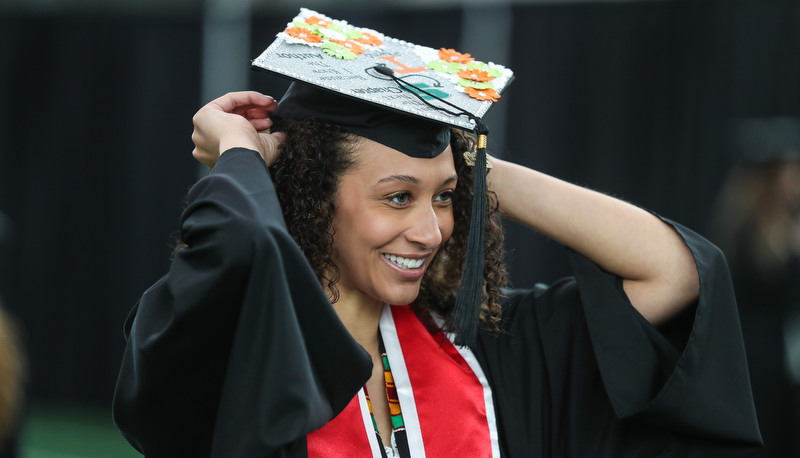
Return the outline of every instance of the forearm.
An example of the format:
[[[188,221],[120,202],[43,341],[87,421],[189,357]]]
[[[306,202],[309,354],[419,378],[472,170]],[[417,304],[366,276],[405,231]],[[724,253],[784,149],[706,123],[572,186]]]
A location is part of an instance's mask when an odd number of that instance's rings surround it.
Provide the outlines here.
[[[654,323],[662,321],[696,299],[699,290],[697,272],[690,251],[672,228],[650,213],[635,206],[606,195],[577,186],[544,174],[515,164],[493,158],[494,169],[489,173],[489,188],[498,194],[501,213],[571,248],[587,257],[606,270],[624,278],[624,288],[632,303],[646,319]]]

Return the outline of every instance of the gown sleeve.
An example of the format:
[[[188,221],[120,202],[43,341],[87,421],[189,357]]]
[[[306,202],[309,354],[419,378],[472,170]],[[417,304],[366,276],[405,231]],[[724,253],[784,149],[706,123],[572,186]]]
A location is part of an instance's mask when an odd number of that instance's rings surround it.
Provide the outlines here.
[[[125,324],[127,342],[113,402],[114,421],[130,443],[147,457],[203,456],[221,457],[242,456],[284,457],[305,455],[305,434],[320,427],[344,408],[372,371],[370,357],[351,337],[337,317],[307,260],[287,231],[266,165],[255,151],[234,148],[222,155],[212,172],[192,186],[181,220],[181,239],[188,245],[176,253],[167,274],[143,294]]]
[[[504,456],[563,457],[726,457],[760,456],[761,439],[756,420],[736,305],[726,262],[720,250],[692,231],[669,221],[691,249],[700,275],[700,295],[696,304],[664,326],[654,327],[633,308],[623,290],[621,280],[575,252],[569,254],[575,277],[524,291],[509,291],[504,305],[502,331],[499,335],[482,334],[474,351],[492,386]]]

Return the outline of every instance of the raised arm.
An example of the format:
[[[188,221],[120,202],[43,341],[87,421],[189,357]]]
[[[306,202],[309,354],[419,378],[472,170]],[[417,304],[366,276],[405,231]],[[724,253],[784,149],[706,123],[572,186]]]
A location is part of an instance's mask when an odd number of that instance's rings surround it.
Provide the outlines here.
[[[558,179],[510,162],[492,158],[493,169],[488,175],[488,187],[498,195],[501,213],[565,245],[589,258],[605,270],[615,274],[623,279],[623,287],[633,306],[651,323],[657,324],[669,318],[697,299],[699,292],[699,278],[691,253],[675,230],[652,214],[635,206],[614,198]]]
[[[339,320],[306,257],[286,229],[276,191],[264,162],[274,161],[282,135],[264,132],[271,124],[267,117],[276,104],[272,98],[249,92],[228,94],[203,107],[194,118],[195,157],[213,170],[191,188],[181,220],[180,237],[187,246],[176,252],[167,274],[143,294],[126,324],[127,343],[114,396],[114,420],[129,442],[147,457],[204,457],[286,456],[302,448],[308,431],[319,428],[345,407],[371,374],[371,359]]]

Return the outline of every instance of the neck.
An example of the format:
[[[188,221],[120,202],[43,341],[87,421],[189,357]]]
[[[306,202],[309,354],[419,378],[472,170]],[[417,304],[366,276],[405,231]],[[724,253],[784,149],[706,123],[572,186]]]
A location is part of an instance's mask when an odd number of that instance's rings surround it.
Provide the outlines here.
[[[373,356],[378,355],[378,330],[380,317],[383,307],[381,302],[358,293],[345,293],[345,291],[340,291],[340,298],[333,306],[335,311],[353,338]]]

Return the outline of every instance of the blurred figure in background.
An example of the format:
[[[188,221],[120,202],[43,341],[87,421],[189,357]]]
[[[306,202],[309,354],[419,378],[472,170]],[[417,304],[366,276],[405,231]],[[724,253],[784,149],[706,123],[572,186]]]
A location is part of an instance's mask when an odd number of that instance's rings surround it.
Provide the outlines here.
[[[746,120],[740,123],[736,130],[734,139],[738,162],[731,170],[719,196],[711,227],[711,237],[725,253],[729,262],[740,313],[757,413],[768,457],[799,457],[800,417],[798,395],[800,380],[800,251],[800,120],[788,118]]]
[[[20,413],[23,399],[23,383],[25,364],[13,323],[9,315],[5,312],[0,303],[0,458],[11,458],[17,456],[17,443]]]
[[[1,296],[0,299],[0,458],[16,458],[18,454],[18,439],[20,431],[20,420],[24,397],[24,383],[26,366],[21,344],[15,321],[11,315],[4,309]],[[5,248],[9,247],[12,236],[12,227],[11,220],[0,210],[0,262]]]

